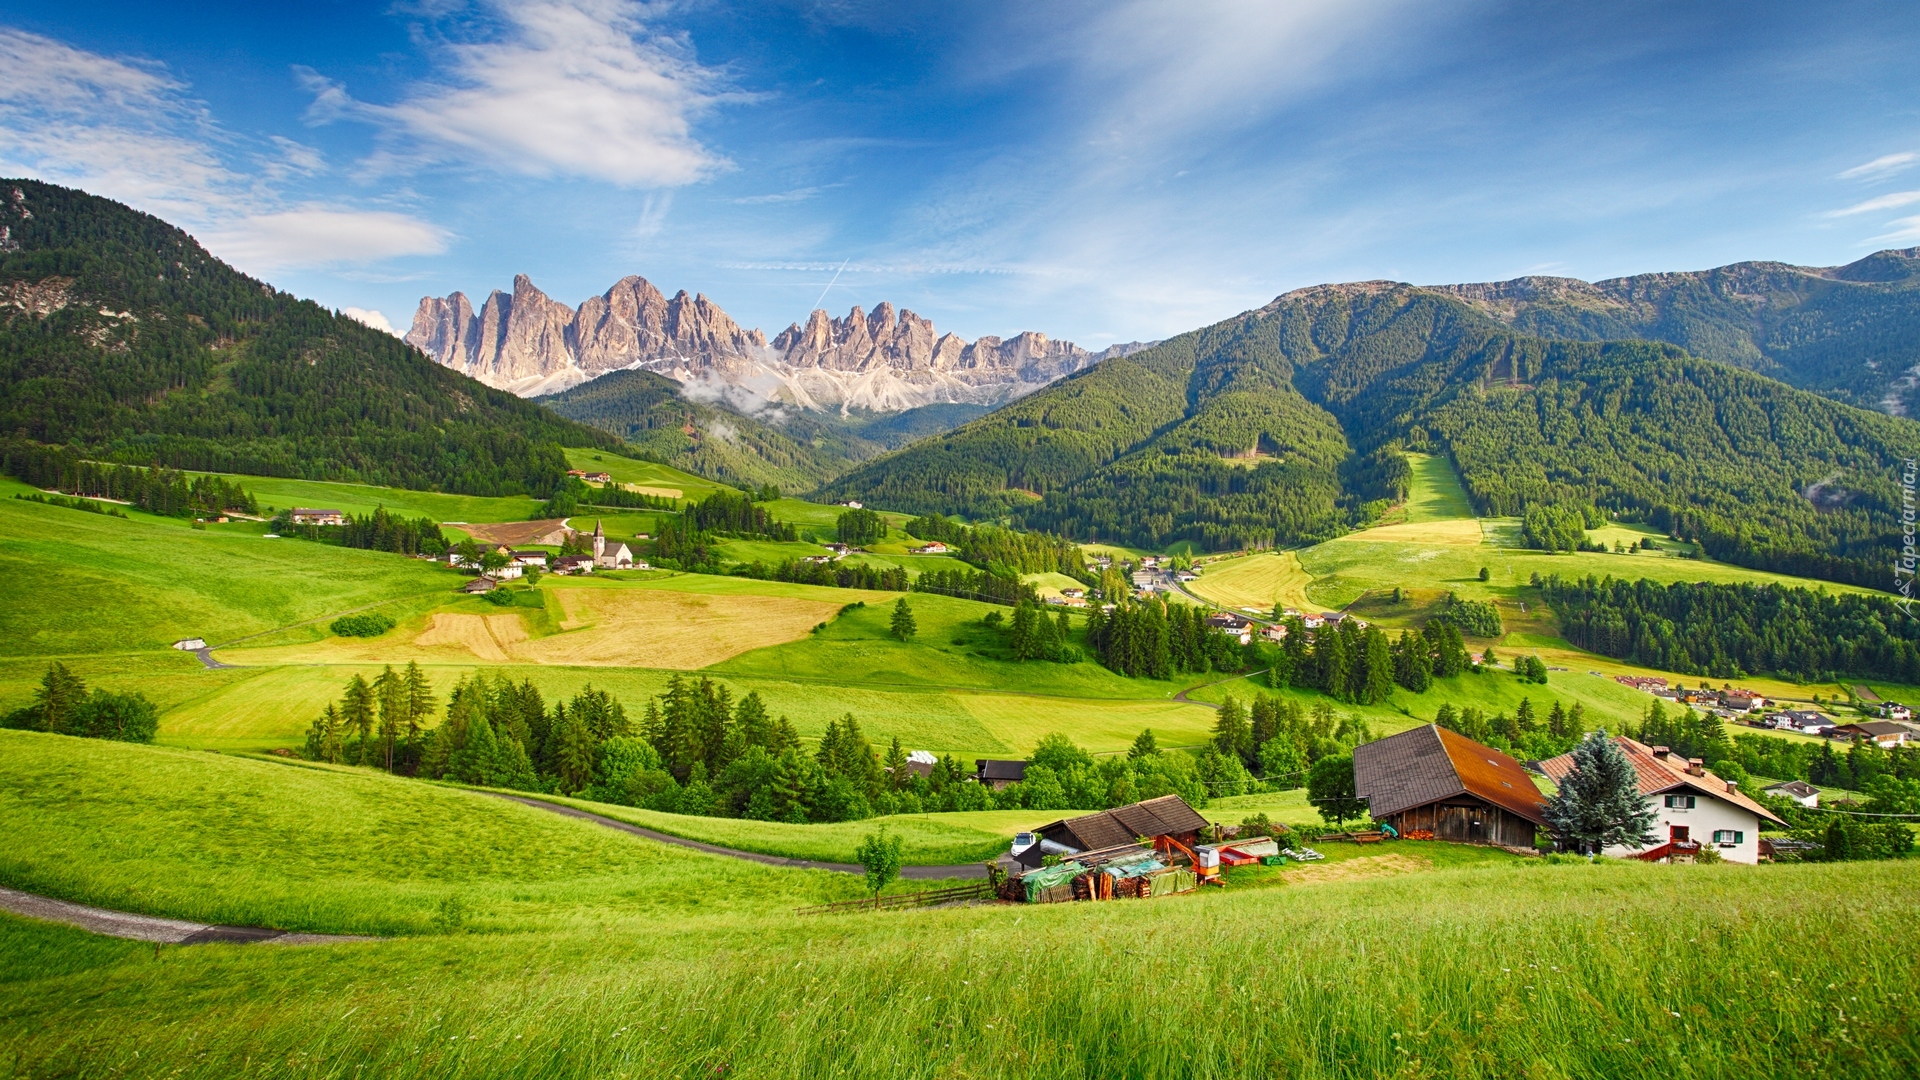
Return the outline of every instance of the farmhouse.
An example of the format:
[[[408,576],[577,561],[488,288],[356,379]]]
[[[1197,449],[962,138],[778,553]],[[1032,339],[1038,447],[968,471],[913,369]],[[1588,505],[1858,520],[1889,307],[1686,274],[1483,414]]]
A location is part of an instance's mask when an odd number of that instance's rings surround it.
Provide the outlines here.
[[[1022,760],[1006,760],[976,759],[975,779],[997,791],[1023,780],[1028,762]]]
[[[939,541],[931,541],[923,546],[911,549],[912,553],[923,555],[938,555],[948,553],[950,549],[947,545]]]
[[[1786,710],[1775,714],[1770,719],[1770,725],[1778,729],[1796,731],[1806,734],[1831,735],[1836,725],[1833,719],[1819,712],[1808,710]]]
[[[1024,865],[1038,866],[1046,854],[1072,855],[1133,845],[1141,838],[1168,837],[1190,847],[1196,842],[1199,831],[1207,825],[1206,820],[1176,794],[1047,824],[1034,831],[1037,843],[1015,857]]]
[[[1517,848],[1533,848],[1538,830],[1546,827],[1545,799],[1521,765],[1508,755],[1439,726],[1431,724],[1356,747],[1353,754],[1356,796],[1367,801],[1373,820],[1390,825],[1402,836],[1424,831],[1441,840]]]
[[[553,562],[552,569],[554,573],[562,575],[592,573],[593,563],[591,556],[579,555],[558,556]]]
[[[1818,807],[1820,794],[1819,789],[1804,781],[1795,780],[1770,785],[1763,789],[1765,794],[1790,799],[1800,806],[1811,809]]]
[[[588,482],[602,485],[611,483],[612,479],[609,473],[605,472],[589,472],[583,474],[582,478]]]
[[[177,640],[171,647],[178,650],[187,651],[193,651],[208,648],[207,643],[203,638],[194,637]]]
[[[481,577],[467,582],[461,589],[462,593],[475,594],[485,593],[494,589],[497,585],[491,578]]]
[[[291,520],[296,524],[337,526],[346,524],[346,518],[342,511],[334,509],[294,508],[291,512]]]
[[[837,542],[829,542],[822,545],[825,548],[836,558],[843,557],[850,553],[852,549],[848,544]]]
[[[1266,640],[1277,643],[1284,641],[1288,632],[1286,626],[1282,623],[1276,623],[1263,628],[1262,635]]]
[[[1634,767],[1640,792],[1658,815],[1655,845],[1645,849],[1608,848],[1606,854],[1655,861],[1692,857],[1705,844],[1711,844],[1722,858],[1732,862],[1757,863],[1760,855],[1759,836],[1762,823],[1787,824],[1739,791],[1737,785],[1706,771],[1700,759],[1682,759],[1664,746],[1649,746],[1619,735],[1612,738]],[[1538,767],[1557,783],[1573,770],[1572,753],[1541,762]]]
[[[1870,741],[1885,750],[1906,744],[1913,738],[1914,732],[1904,724],[1893,721],[1864,721],[1856,723],[1836,726],[1831,733],[1834,737],[1849,736],[1856,740]]]
[[[512,551],[509,557],[513,563],[524,568],[533,567],[546,568],[548,564],[548,553],[540,550]]]

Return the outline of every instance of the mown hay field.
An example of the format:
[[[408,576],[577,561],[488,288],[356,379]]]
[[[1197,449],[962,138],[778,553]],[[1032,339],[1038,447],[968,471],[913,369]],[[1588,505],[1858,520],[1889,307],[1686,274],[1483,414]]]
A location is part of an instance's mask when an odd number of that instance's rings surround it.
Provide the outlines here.
[[[1913,936],[1920,930],[1920,882],[1907,863],[1743,867],[1560,863],[1415,842],[1280,873],[1233,876],[1227,889],[1149,901],[793,916],[793,906],[860,890],[857,877],[766,867],[688,853],[556,815],[432,785],[136,747],[70,750],[74,740],[2,732],[0,823],[14,839],[0,864],[5,883],[167,915],[397,934],[390,941],[305,947],[164,947],[96,939],[65,928],[0,917],[0,1040],[17,1075],[240,1076],[561,1077],[1233,1077],[1784,1076],[1907,1077],[1920,1049]],[[68,744],[24,758],[17,748],[32,739]]]
[[[1184,586],[1193,594],[1223,607],[1234,609],[1252,608],[1269,613],[1277,606],[1292,607],[1304,611],[1320,610],[1309,598],[1306,591],[1312,580],[1292,551],[1259,553],[1207,562],[1202,568],[1201,575]]]

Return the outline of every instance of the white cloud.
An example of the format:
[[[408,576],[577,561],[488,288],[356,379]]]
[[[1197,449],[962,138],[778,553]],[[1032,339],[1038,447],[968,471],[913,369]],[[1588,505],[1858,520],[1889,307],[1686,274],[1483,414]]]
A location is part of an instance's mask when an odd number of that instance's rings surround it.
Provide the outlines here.
[[[202,237],[211,251],[251,267],[273,269],[371,263],[404,256],[440,254],[447,249],[448,234],[438,227],[403,214],[379,211],[341,210],[322,206],[250,215]]]
[[[185,85],[157,63],[101,56],[37,35],[0,28],[0,138],[0,171],[39,177],[128,203],[193,231],[215,253],[250,271],[375,262],[404,255],[432,254],[446,250],[447,234],[436,226],[402,213],[317,204],[290,207],[277,185],[325,170],[321,152],[291,139],[272,137],[253,147],[218,126]]]
[[[1895,231],[1868,238],[1864,243],[1872,245],[1896,245],[1909,242],[1920,242],[1920,215],[1892,220],[1888,223]]]
[[[797,188],[784,192],[741,197],[732,200],[736,205],[756,205],[790,203],[810,200],[828,187],[837,187],[842,185],[827,185]]]
[[[438,80],[419,83],[394,105],[353,102],[342,87],[309,72],[304,77],[317,98],[308,116],[320,122],[344,116],[367,120],[385,128],[387,146],[376,167],[452,159],[535,176],[576,176],[641,187],[686,185],[705,178],[727,164],[692,135],[692,120],[729,97],[719,73],[697,64],[685,39],[649,32],[644,7],[626,0],[544,0],[490,5],[502,25],[498,40],[443,45],[444,73]]]
[[[1920,160],[1920,154],[1913,152],[1901,152],[1883,156],[1840,172],[1836,178],[1841,179],[1854,179],[1877,180],[1909,168],[1916,160]]]
[[[397,337],[404,336],[395,328],[381,311],[349,306],[340,310],[342,314],[369,327]]]
[[[1827,212],[1824,216],[1831,217],[1839,217],[1896,208],[1920,201],[1920,191],[1906,191],[1892,193],[1868,199],[1845,208]]]

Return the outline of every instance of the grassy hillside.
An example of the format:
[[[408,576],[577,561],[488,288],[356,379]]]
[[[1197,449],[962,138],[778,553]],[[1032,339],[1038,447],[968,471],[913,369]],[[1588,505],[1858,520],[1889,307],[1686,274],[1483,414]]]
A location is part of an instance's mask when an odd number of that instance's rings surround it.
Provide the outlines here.
[[[1147,902],[792,917],[791,906],[858,886],[856,879],[708,859],[472,794],[324,772],[119,746],[105,759],[16,747],[70,741],[8,733],[0,809],[12,834],[3,879],[183,916],[229,914],[268,921],[309,911],[311,928],[382,926],[409,936],[371,945],[164,948],[94,939],[67,929],[0,918],[0,1037],[23,1076],[92,1072],[209,1077],[251,1074],[265,1060],[296,1074],[481,1077],[646,1075],[1065,1076],[1690,1075],[1904,1076],[1915,1053],[1912,936],[1920,893],[1903,863],[1751,867],[1558,864],[1408,842],[1278,874],[1242,874],[1224,891]],[[56,806],[61,831],[37,827],[18,792],[41,778],[93,797]],[[1873,935],[1829,918],[1837,895]],[[269,833],[217,799],[272,813]],[[112,796],[116,783],[158,797],[158,806]],[[433,921],[456,893],[468,919]],[[183,845],[168,825],[205,838]]]
[[[13,657],[122,653],[164,648],[182,637],[198,636],[217,643],[366,606],[452,591],[461,581],[456,574],[428,563],[377,552],[353,550],[290,539],[262,540],[257,525],[193,530],[184,521],[131,512],[125,520],[11,498],[26,487],[0,481],[0,572],[31,590],[32,602],[0,605],[0,655]]]
[[[23,301],[0,311],[0,430],[20,439],[70,445],[90,456],[137,464],[373,483],[486,495],[547,494],[562,478],[561,444],[615,446],[614,438],[438,366],[399,340],[235,272],[166,222],[98,197],[28,179],[3,181],[23,197],[5,212],[15,247],[0,253],[0,286]]]

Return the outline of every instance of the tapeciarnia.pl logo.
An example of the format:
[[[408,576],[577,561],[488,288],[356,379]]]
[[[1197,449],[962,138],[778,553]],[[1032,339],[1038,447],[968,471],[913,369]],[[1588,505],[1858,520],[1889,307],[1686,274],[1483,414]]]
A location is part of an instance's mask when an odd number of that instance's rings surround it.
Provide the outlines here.
[[[1920,561],[1920,552],[1916,552],[1916,505],[1915,501],[1916,479],[1920,477],[1920,466],[1913,457],[1903,461],[1901,515],[1903,538],[1901,555],[1895,566],[1897,591],[1902,598],[1895,603],[1911,618],[1914,614],[1912,606],[1916,600],[1915,589],[1916,568]]]

